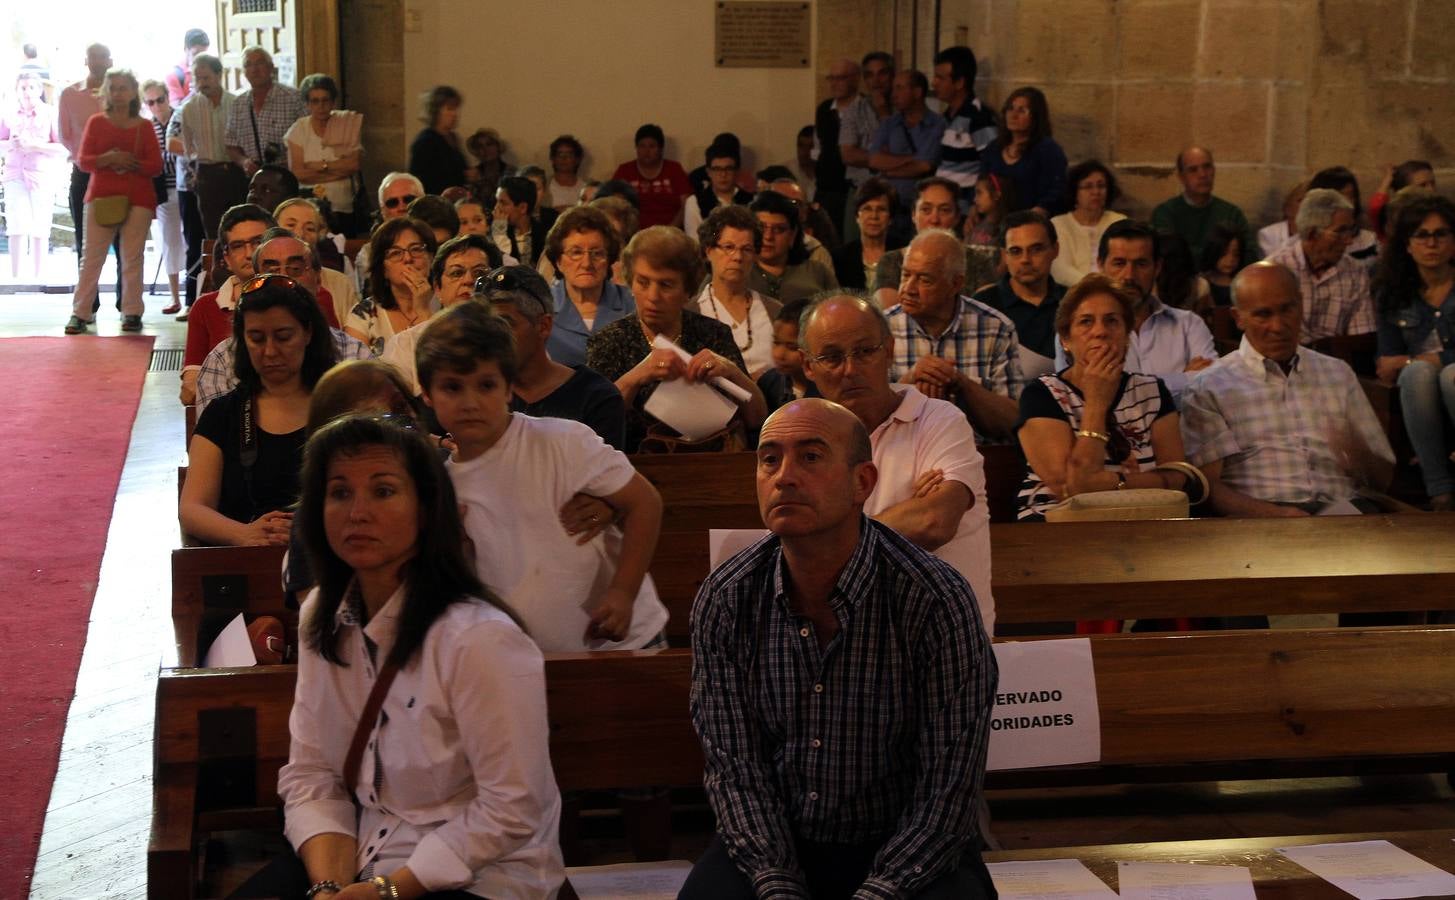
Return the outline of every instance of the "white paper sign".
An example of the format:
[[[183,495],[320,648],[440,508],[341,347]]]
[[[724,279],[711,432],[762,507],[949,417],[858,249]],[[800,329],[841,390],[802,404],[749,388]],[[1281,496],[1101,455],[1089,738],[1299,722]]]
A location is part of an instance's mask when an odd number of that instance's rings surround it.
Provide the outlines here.
[[[1090,639],[1076,639],[994,643],[994,649],[999,669],[999,682],[992,714],[987,770],[1002,770],[1096,762],[1100,760],[1100,721]]]
[[[1072,859],[988,863],[987,867],[999,895],[1004,900],[1113,900],[1117,895],[1078,860]]]
[[[765,529],[709,529],[709,572],[714,571],[723,562],[738,552],[750,546],[770,533]]]
[[[1118,863],[1119,892],[1122,900],[1256,900],[1250,869],[1246,867],[1175,863],[1122,862]]]
[[[635,863],[567,868],[567,877],[581,900],[675,900],[693,866],[685,860],[670,860],[661,862]]]
[[[253,666],[258,663],[252,648],[243,614],[239,613],[223,630],[214,641],[205,655],[202,664],[204,668],[238,667]]]
[[[1455,876],[1424,861],[1384,840],[1312,845],[1280,848],[1280,853],[1359,900],[1386,900],[1455,894]]]

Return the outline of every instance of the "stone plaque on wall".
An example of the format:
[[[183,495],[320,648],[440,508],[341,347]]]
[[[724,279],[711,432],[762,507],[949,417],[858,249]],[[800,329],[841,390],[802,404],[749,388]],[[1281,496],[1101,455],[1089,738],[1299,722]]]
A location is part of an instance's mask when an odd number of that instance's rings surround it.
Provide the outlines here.
[[[771,0],[719,0],[716,5],[715,36],[715,58],[717,67],[776,68],[806,68],[810,66],[811,43],[811,4],[807,2],[775,2]]]

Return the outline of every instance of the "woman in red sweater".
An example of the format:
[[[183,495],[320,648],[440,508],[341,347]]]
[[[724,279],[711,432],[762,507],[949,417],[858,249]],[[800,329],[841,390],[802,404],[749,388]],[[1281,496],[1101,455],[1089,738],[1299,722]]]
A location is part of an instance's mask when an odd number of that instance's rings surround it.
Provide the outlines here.
[[[65,334],[83,334],[92,320],[105,254],[119,228],[121,239],[122,331],[141,331],[144,306],[141,293],[143,249],[158,198],[152,180],[162,172],[160,145],[150,124],[139,116],[139,85],[129,69],[109,69],[101,85],[103,111],[88,119],[76,159],[77,167],[92,175],[84,200],[84,257],[74,296],[73,313],[65,328]],[[128,207],[120,221],[105,225],[96,220],[115,210],[117,196],[125,197]]]

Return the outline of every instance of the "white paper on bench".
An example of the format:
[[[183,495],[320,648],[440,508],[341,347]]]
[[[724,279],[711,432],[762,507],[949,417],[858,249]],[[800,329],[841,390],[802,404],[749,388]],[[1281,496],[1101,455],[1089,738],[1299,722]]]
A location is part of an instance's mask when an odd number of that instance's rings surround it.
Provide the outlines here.
[[[693,866],[690,862],[683,860],[567,868],[567,877],[581,900],[675,900]]]
[[[1118,896],[1079,860],[1072,859],[1021,861],[989,863],[987,866],[998,893],[1003,900],[1106,900]]]
[[[1367,841],[1299,846],[1280,848],[1279,852],[1301,866],[1360,900],[1386,900],[1455,894],[1455,876],[1384,840]]]
[[[1122,900],[1256,900],[1250,869],[1240,866],[1225,866],[1179,863],[1156,863],[1120,861],[1118,865],[1119,892]]]
[[[999,683],[990,736],[987,769],[992,771],[1097,762],[1100,758],[1100,721],[1091,644],[1087,638],[1018,642],[998,642],[993,645],[999,670]],[[710,571],[769,533],[762,529],[709,529]]]
[[[205,655],[202,664],[204,668],[241,667],[254,666],[258,663],[247,632],[244,615],[240,612],[223,630],[214,641]]]

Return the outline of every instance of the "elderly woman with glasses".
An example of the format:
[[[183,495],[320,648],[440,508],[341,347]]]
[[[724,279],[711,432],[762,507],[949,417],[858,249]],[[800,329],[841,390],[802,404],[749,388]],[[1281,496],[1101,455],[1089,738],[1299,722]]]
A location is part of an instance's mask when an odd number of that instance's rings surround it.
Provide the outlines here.
[[[633,297],[628,289],[612,281],[610,275],[620,253],[623,240],[608,215],[593,205],[570,208],[559,217],[547,235],[545,253],[560,275],[552,289],[554,324],[546,348],[555,362],[574,367],[585,364],[588,339],[612,323],[637,311]]]
[[[734,340],[742,354],[749,376],[756,380],[773,365],[772,350],[773,321],[783,304],[756,291],[748,285],[762,238],[762,228],[756,216],[745,207],[730,205],[714,208],[698,228],[697,237],[708,265],[710,278],[691,304],[694,311],[718,320],[732,329]]]
[[[283,136],[288,149],[288,166],[306,192],[320,187],[334,217],[333,229],[348,234],[358,233],[360,224],[354,217],[354,175],[360,171],[362,115],[356,112],[334,109],[340,93],[337,83],[332,77],[321,73],[307,76],[299,86],[308,114],[298,119]]]
[[[429,277],[437,245],[433,231],[427,224],[412,218],[397,218],[386,222],[376,229],[369,243],[369,296],[361,300],[350,313],[344,328],[346,333],[369,346],[377,356],[389,338],[423,322],[440,307]]]
[[[587,347],[587,366],[614,381],[627,407],[627,452],[637,452],[649,431],[669,443],[675,433],[645,412],[646,402],[662,382],[685,379],[689,382],[708,382],[715,378],[727,379],[747,393],[749,399],[741,404],[737,417],[748,432],[753,434],[767,416],[766,402],[755,382],[749,377],[729,326],[687,308],[691,289],[701,279],[701,255],[696,241],[671,226],[655,226],[636,233],[624,253],[624,263],[638,308],[636,312],[611,324],[592,337]],[[662,336],[691,356],[685,363],[675,349],[655,349],[652,342]],[[730,441],[746,446],[743,436],[729,437]]]
[[[189,448],[187,475],[178,506],[183,533],[199,543],[218,545],[286,545],[293,515],[288,511],[296,497],[312,388],[337,359],[334,341],[317,301],[302,285],[283,274],[259,274],[243,282],[233,322],[233,341],[247,352],[236,353],[234,367],[239,387],[210,403],[200,416]]]

